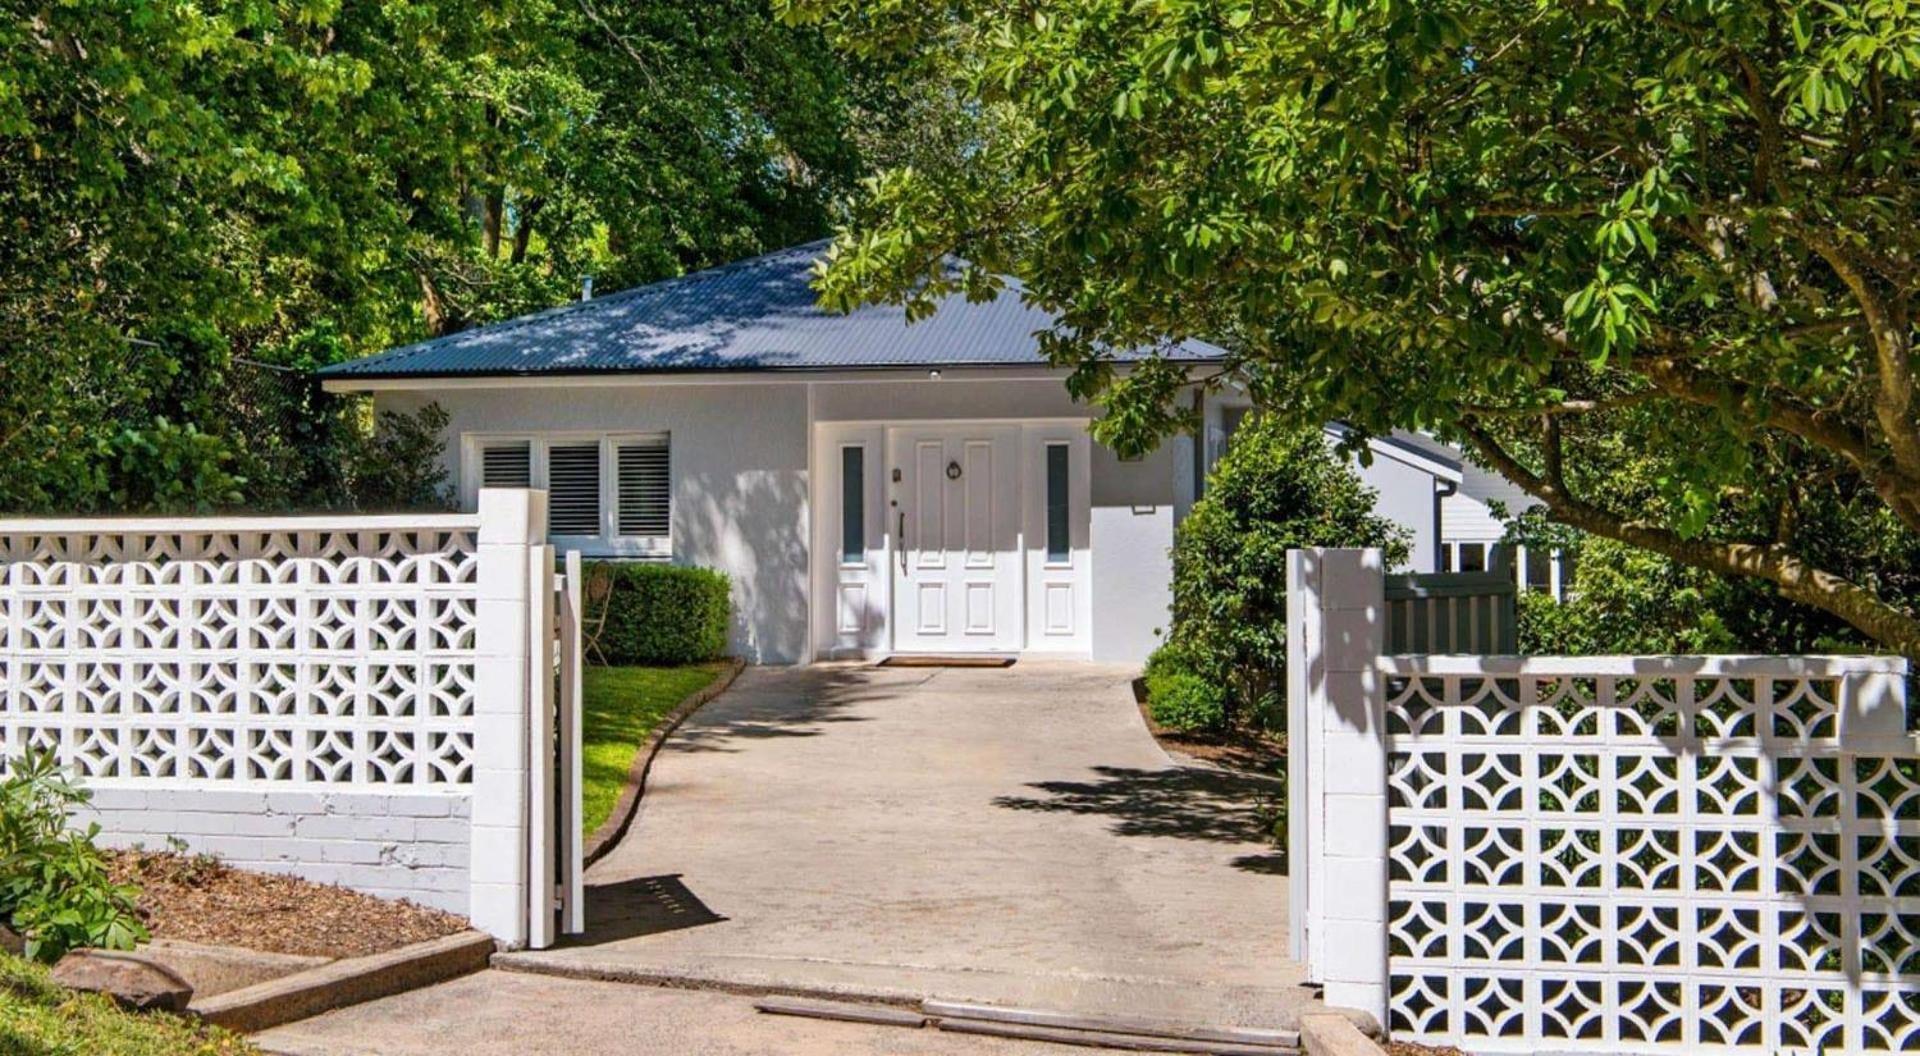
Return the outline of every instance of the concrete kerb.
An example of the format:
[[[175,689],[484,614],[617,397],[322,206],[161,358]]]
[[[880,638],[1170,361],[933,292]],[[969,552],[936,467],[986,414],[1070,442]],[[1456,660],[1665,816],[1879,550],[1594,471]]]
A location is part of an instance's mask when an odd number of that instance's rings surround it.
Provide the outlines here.
[[[190,1003],[188,1012],[221,1027],[242,1032],[258,1031],[333,1010],[437,983],[486,968],[495,947],[493,939],[484,933],[472,930],[372,955],[342,959]]]
[[[1307,1056],[1385,1056],[1386,1050],[1352,1021],[1349,1017],[1338,1014],[1308,1014],[1299,1018],[1300,1045]]]
[[[687,718],[728,689],[744,668],[746,662],[739,658],[728,658],[726,666],[712,682],[680,701],[655,728],[637,752],[631,765],[624,785],[609,816],[588,840],[583,857],[585,866],[591,866],[606,855],[628,831],[636,814],[654,760],[664,743]]]

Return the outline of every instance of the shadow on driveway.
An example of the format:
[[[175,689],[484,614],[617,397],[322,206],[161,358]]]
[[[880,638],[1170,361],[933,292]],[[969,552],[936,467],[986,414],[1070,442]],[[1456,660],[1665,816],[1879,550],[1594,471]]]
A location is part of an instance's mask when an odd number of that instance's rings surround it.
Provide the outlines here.
[[[562,946],[590,946],[722,922],[727,919],[711,910],[684,883],[679,874],[635,878],[609,883],[588,885],[586,889],[586,930],[583,934],[564,938]]]
[[[1284,783],[1277,778],[1199,767],[1178,767],[1154,770],[1104,766],[1094,768],[1101,780],[1036,782],[1027,786],[1044,795],[996,797],[993,805],[1007,809],[1109,816],[1115,819],[1110,831],[1119,836],[1153,836],[1226,842],[1264,841],[1270,838],[1272,815],[1285,794]],[[1236,859],[1236,867],[1257,872],[1281,871],[1264,854]]]
[[[801,692],[772,693],[738,685],[691,717],[663,747],[663,751],[679,753],[734,752],[744,750],[741,741],[818,737],[834,724],[866,722],[870,719],[849,713],[850,708],[883,696],[887,691],[872,687],[861,668],[805,668],[793,678]]]

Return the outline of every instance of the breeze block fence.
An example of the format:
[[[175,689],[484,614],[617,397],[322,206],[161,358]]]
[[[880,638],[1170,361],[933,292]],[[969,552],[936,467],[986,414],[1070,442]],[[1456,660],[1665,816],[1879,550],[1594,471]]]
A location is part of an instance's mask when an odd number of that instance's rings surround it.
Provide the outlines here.
[[[1906,662],[1880,657],[1572,657],[1382,656],[1382,572],[1378,551],[1318,550],[1289,555],[1291,774],[1294,947],[1331,1002],[1376,1014],[1396,1039],[1457,1046],[1475,1052],[1875,1053],[1920,1051],[1920,752],[1906,722]]]
[[[508,945],[524,945],[551,908],[552,865],[536,795],[551,778],[550,752],[534,752],[553,702],[551,652],[553,557],[545,542],[545,494],[537,491],[487,490],[474,515],[0,521],[0,610],[4,610],[0,767],[29,750],[51,750],[93,797],[90,814],[109,843],[163,848],[171,837],[241,867],[289,873],[459,912]]]

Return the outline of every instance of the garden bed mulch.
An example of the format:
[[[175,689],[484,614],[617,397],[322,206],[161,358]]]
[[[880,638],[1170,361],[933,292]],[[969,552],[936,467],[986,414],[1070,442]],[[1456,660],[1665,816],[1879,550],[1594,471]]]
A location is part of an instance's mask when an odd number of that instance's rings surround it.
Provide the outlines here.
[[[280,953],[339,958],[363,956],[461,932],[469,927],[467,921],[453,914],[292,877],[238,869],[207,856],[135,850],[108,852],[113,880],[142,888],[138,910],[154,937]]]
[[[1156,724],[1148,708],[1143,687],[1136,686],[1135,695],[1142,719],[1153,736],[1165,751],[1224,768],[1275,777],[1282,772],[1286,761],[1286,744],[1284,738],[1243,729],[1218,734],[1175,731]]]
[[[1387,1042],[1384,1047],[1389,1056],[1469,1056],[1462,1050],[1449,1046],[1431,1046],[1408,1042]]]

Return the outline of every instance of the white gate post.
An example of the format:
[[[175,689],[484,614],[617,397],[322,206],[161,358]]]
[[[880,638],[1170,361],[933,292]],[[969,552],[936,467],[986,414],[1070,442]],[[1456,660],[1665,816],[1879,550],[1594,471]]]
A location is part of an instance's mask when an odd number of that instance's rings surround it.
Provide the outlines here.
[[[1292,940],[1295,956],[1305,960],[1309,978],[1322,983],[1327,1004],[1367,1011],[1385,1023],[1387,991],[1388,846],[1385,687],[1379,663],[1385,639],[1384,564],[1378,549],[1313,549],[1291,551],[1288,560],[1289,791]]]
[[[556,829],[560,848],[561,932],[568,935],[585,932],[583,798],[583,653],[582,628],[583,564],[579,550],[568,550],[564,558],[564,586],[555,593],[559,604],[559,693],[555,710],[559,751],[558,780],[562,792],[555,798],[561,807]]]
[[[474,689],[475,730],[469,915],[474,925],[510,949],[526,945],[529,938],[530,827],[535,822],[529,786],[533,747],[534,604],[548,600],[534,595],[534,559],[545,540],[547,499],[545,491],[518,489],[480,489],[478,503],[479,516]]]
[[[528,823],[525,847],[528,864],[528,947],[541,950],[553,944],[557,920],[556,743],[555,692],[557,651],[555,637],[556,594],[554,581],[555,552],[550,544],[529,547],[529,647],[531,658],[528,687]]]

